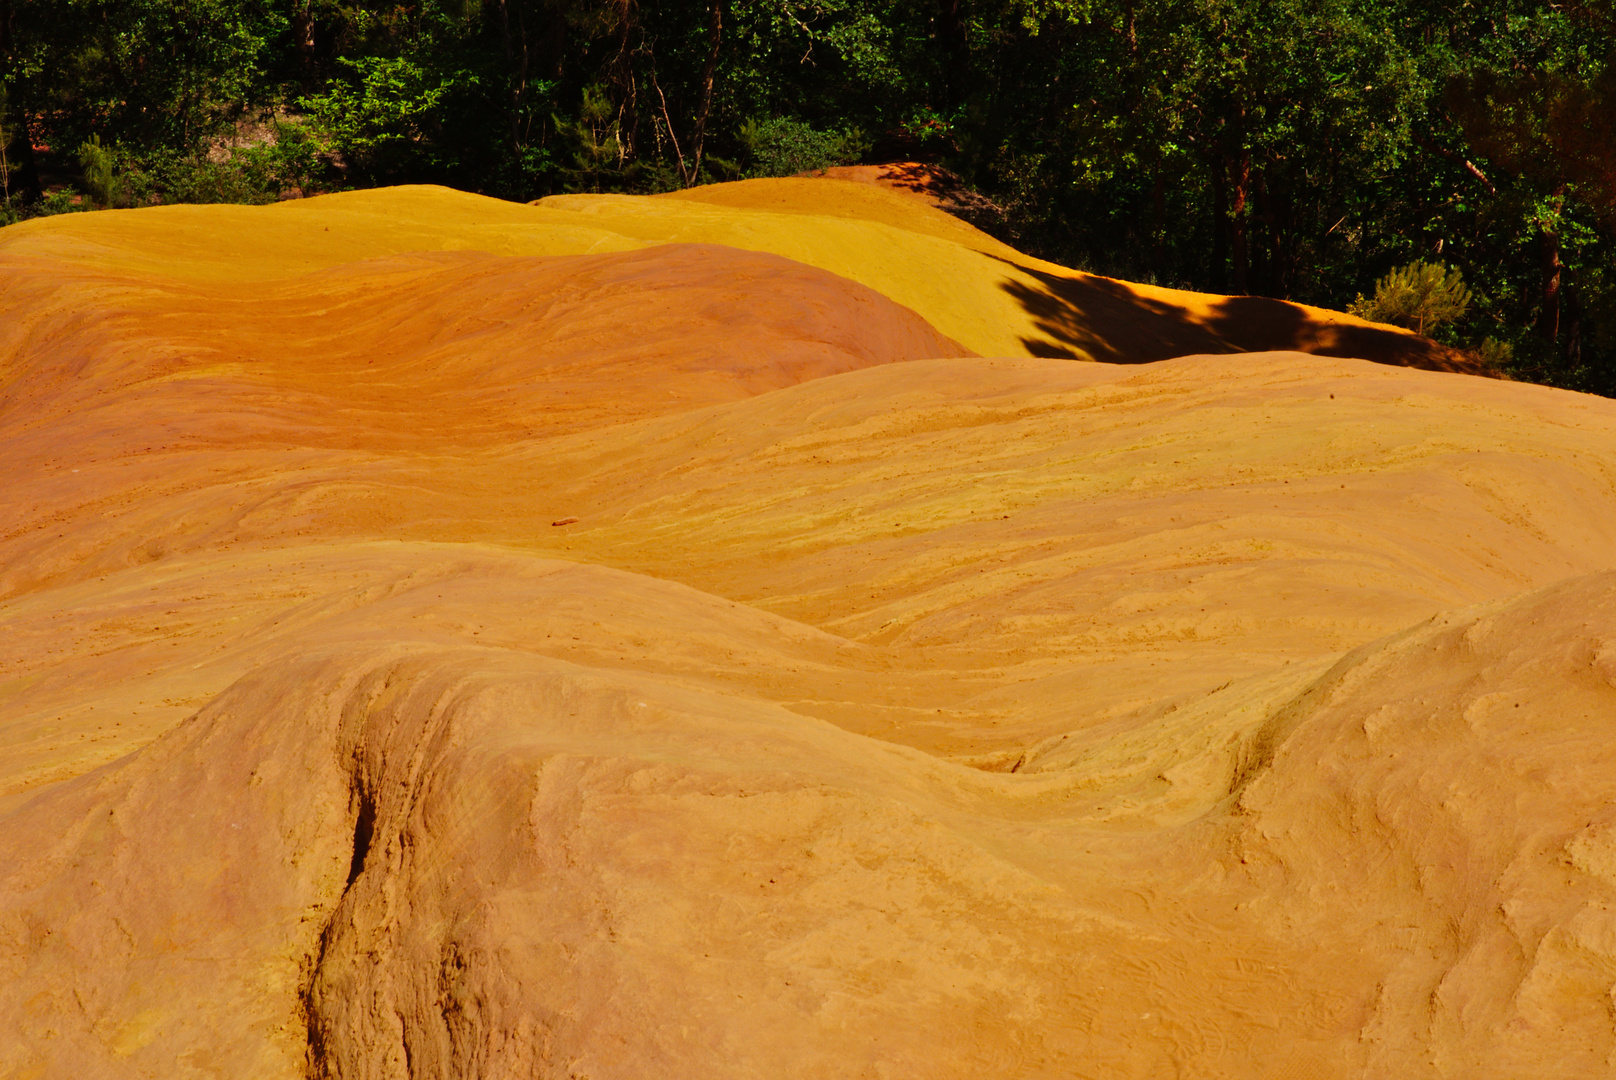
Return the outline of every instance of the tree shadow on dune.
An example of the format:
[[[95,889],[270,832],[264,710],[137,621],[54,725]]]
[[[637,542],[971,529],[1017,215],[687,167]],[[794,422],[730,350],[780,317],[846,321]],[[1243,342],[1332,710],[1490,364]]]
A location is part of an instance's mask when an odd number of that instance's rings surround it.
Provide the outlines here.
[[[961,178],[949,171],[933,164],[913,162],[897,162],[882,166],[882,178],[887,185],[924,195],[951,207],[971,207],[1002,215],[1002,211],[990,200],[969,188]]]
[[[817,171],[805,175],[857,180],[917,196],[939,209],[1003,241],[1006,216],[1004,209],[986,197],[970,188],[960,177],[935,163],[915,160],[897,160],[878,165],[841,166]]]
[[[1181,308],[1133,292],[1120,282],[1095,276],[1069,278],[1050,274],[1000,258],[1037,282],[1036,286],[1011,277],[999,285],[1033,318],[1039,336],[1025,336],[1020,340],[1032,355],[1050,358],[1086,359],[1114,363],[1145,363],[1191,353],[1239,351],[1237,347],[1190,319]]]
[[[1037,283],[1011,278],[999,284],[1034,319],[1037,335],[1020,339],[1031,355],[1050,358],[1087,359],[1112,363],[1146,363],[1191,354],[1288,350],[1431,370],[1482,373],[1477,364],[1435,341],[1388,328],[1319,319],[1297,304],[1263,297],[1231,296],[1212,303],[1210,314],[1195,313],[1173,303],[1137,292],[1121,281],[1090,275],[1058,276],[998,256],[993,256]]]

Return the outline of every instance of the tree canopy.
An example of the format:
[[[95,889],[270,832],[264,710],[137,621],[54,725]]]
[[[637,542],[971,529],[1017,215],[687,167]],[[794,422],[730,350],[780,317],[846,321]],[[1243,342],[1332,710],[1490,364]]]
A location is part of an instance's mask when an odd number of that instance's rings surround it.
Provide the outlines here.
[[[69,187],[116,205],[167,199],[267,199],[347,186],[432,181],[519,200],[559,191],[645,191],[864,160],[927,158],[948,167],[1004,211],[992,227],[1031,253],[1101,273],[1208,291],[1260,294],[1343,308],[1400,268],[1437,265],[1463,276],[1469,307],[1431,332],[1455,347],[1482,349],[1519,377],[1616,394],[1616,11],[1607,0],[986,0],[262,0],[0,0],[0,163],[5,219],[70,207]]]

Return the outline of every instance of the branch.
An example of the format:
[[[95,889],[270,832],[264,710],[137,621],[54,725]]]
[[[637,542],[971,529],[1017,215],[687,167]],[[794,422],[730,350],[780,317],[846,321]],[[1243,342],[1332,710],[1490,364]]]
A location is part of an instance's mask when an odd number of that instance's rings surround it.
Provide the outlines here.
[[[807,49],[801,59],[798,61],[799,65],[811,64],[811,58],[814,45],[813,33],[810,27],[800,19],[790,5],[786,4],[782,9],[785,15],[802,30],[808,43]]]
[[[661,103],[664,120],[678,160],[678,165],[681,183],[685,187],[690,186],[683,155],[678,143],[666,104],[665,98],[653,69],[652,73],[653,85],[657,92]]]
[[[1481,169],[1470,160],[1457,153],[1438,146],[1425,135],[1416,133],[1414,137],[1416,142],[1422,149],[1463,168],[1493,195],[1497,195],[1497,188]]]
[[[710,50],[703,74],[701,106],[694,125],[693,148],[694,165],[686,186],[699,179],[702,163],[705,129],[710,112],[713,84],[721,43],[722,17],[722,0],[711,0],[709,33]]]

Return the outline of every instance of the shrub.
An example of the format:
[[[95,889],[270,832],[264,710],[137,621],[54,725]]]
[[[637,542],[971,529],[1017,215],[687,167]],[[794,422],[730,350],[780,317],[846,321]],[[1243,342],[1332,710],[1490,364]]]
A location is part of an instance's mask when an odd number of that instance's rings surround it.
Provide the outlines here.
[[[857,128],[842,132],[817,130],[805,122],[785,117],[747,121],[738,134],[752,164],[747,174],[754,177],[786,176],[856,161],[868,150],[868,139]]]
[[[1350,313],[1369,320],[1402,326],[1424,335],[1430,334],[1443,324],[1459,318],[1468,309],[1471,295],[1458,268],[1450,268],[1439,262],[1417,262],[1395,268],[1376,283],[1374,296],[1366,300],[1361,293],[1348,309]]]
[[[14,205],[6,224],[10,224],[32,217],[54,216],[61,214],[83,212],[92,208],[91,200],[83,196],[74,188],[68,186],[45,192],[40,199],[25,206]]]
[[[1471,351],[1476,360],[1485,368],[1494,371],[1502,372],[1510,366],[1514,357],[1514,350],[1511,344],[1489,336]]]
[[[112,149],[102,146],[99,135],[95,135],[80,145],[76,157],[83,171],[86,189],[96,204],[103,207],[111,206],[115,199],[116,174]]]
[[[263,133],[264,139],[241,147],[218,146],[210,153],[151,152],[139,158],[128,158],[119,181],[120,202],[130,205],[146,205],[159,202],[264,204],[274,202],[288,194],[308,194],[323,187],[328,168],[322,156],[323,147],[302,125],[276,120]]]

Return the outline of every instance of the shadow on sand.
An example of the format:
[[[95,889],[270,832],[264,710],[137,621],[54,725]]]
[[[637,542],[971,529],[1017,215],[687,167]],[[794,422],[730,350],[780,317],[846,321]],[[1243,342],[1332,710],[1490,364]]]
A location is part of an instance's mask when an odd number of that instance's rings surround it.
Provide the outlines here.
[[[1002,230],[1005,220],[1005,210],[986,197],[972,190],[955,174],[933,163],[905,160],[876,165],[839,166],[802,174],[868,183],[913,195],[993,236]]]
[[[1461,354],[1430,339],[1372,326],[1322,321],[1298,305],[1270,298],[1238,296],[1218,300],[1208,316],[1134,291],[1121,281],[1089,275],[1068,277],[1051,274],[993,255],[1037,282],[1037,287],[1013,278],[1000,285],[1033,317],[1040,336],[1021,339],[1029,352],[1039,357],[1089,359],[1114,363],[1146,363],[1190,354],[1291,350],[1325,356],[1362,359],[1390,365],[1485,375],[1485,371]]]

